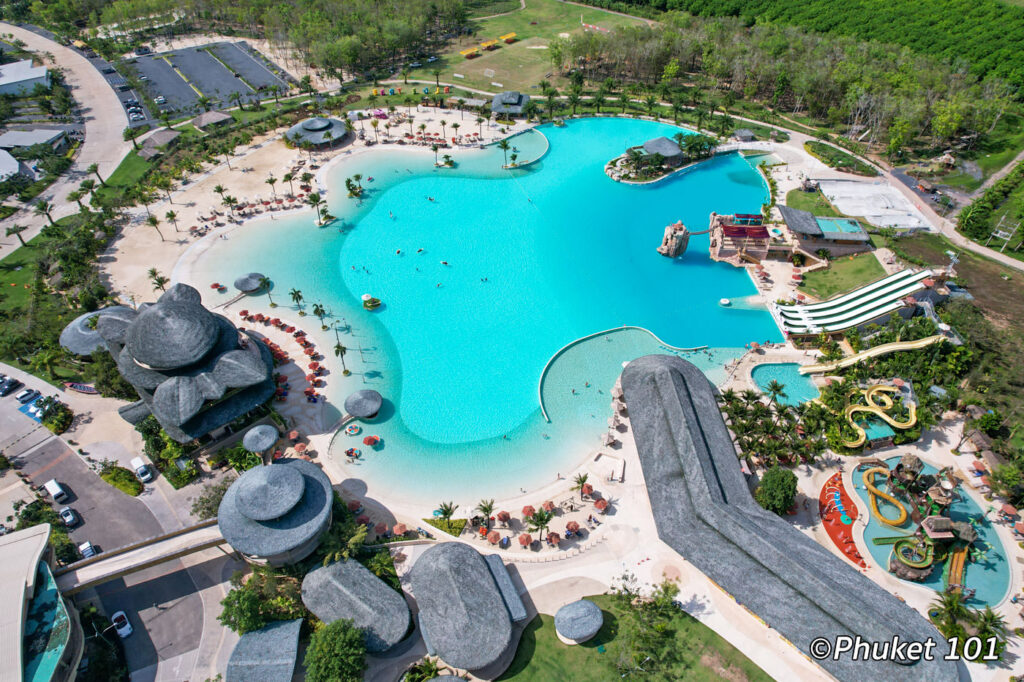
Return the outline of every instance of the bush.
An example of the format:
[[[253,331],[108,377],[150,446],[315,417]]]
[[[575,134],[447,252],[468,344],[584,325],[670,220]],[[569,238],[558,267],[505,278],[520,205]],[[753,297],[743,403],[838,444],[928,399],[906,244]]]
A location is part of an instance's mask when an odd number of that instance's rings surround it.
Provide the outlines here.
[[[80,557],[76,546],[70,539],[62,521],[55,510],[44,500],[37,499],[26,505],[15,503],[15,510],[17,518],[15,530],[21,530],[44,523],[50,524],[51,528],[49,541],[54,550],[55,555],[61,563],[70,563],[75,561]]]
[[[114,463],[113,461],[108,460],[103,462],[100,472],[100,476],[102,480],[124,493],[130,496],[138,496],[144,489],[143,485],[131,471]]]
[[[52,432],[59,435],[67,430],[70,426],[74,417],[73,413],[67,405],[49,396],[37,400],[37,405],[43,409],[41,421],[43,425]]]
[[[768,470],[763,477],[760,484],[755,493],[755,499],[765,509],[781,516],[788,512],[794,504],[797,487],[797,479],[794,473],[777,465]]]
[[[236,479],[234,476],[226,476],[223,480],[217,483],[208,485],[204,487],[198,497],[192,499],[191,514],[201,520],[208,520],[216,517],[218,512],[219,506],[227,490]]]
[[[223,455],[229,465],[240,473],[262,464],[262,459],[259,454],[246,450],[243,446],[239,445],[222,451],[218,453]]]
[[[0,453],[0,471],[5,471],[11,468],[11,464],[9,459],[4,455]]]
[[[82,659],[85,668],[79,672],[75,679],[82,682],[128,682],[129,675],[120,638],[114,637],[100,637],[90,636],[95,632],[102,632],[111,626],[110,621],[99,613],[95,606],[89,605],[79,610],[79,616],[82,628],[86,635],[85,649]]]
[[[312,636],[304,658],[307,679],[313,682],[360,682],[363,678],[363,673],[366,667],[364,634],[360,629],[355,627],[350,619],[341,619],[317,629]]]
[[[433,519],[422,519],[428,524],[445,532],[457,537],[460,536],[467,523],[467,519],[455,519],[451,520]]]
[[[257,630],[271,622],[307,617],[308,613],[301,601],[301,584],[296,578],[284,575],[268,567],[254,567],[252,575],[246,580],[241,572],[237,572],[231,579],[232,588],[221,602],[223,609],[218,619],[221,624],[239,634]]]

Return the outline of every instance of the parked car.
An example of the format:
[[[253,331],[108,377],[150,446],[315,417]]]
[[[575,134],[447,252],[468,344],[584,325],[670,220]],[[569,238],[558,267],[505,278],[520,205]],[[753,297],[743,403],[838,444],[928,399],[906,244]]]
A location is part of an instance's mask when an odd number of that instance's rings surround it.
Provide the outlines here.
[[[44,488],[54,501],[59,502],[63,501],[67,499],[67,492],[55,479],[51,479],[44,483]]]
[[[99,553],[94,546],[90,542],[86,541],[86,542],[80,544],[78,548],[80,553],[84,559],[90,558],[95,556]]]
[[[143,45],[135,48],[135,54],[140,56],[147,55],[152,53],[152,49],[147,46]]]
[[[428,64],[429,63],[432,63],[437,61],[438,59],[438,57],[434,56],[432,56],[427,59]]]
[[[145,483],[149,482],[153,480],[153,474],[151,469],[147,463],[140,457],[136,457],[131,460],[130,464],[132,469],[139,480]]]
[[[76,513],[69,507],[62,507],[58,513],[66,527],[71,528],[78,524],[80,520]]]
[[[22,404],[26,404],[30,402],[40,395],[39,391],[32,389],[25,389],[16,395],[15,399]]]
[[[126,106],[137,106],[140,104],[138,100],[133,98],[129,99],[123,101]]]
[[[142,75],[138,78],[142,81],[148,81],[149,79],[150,78],[146,75]]]
[[[410,68],[418,68],[422,66],[421,62],[415,61],[417,62],[411,62],[409,65]]]
[[[133,633],[133,629],[124,611],[119,611],[112,615],[111,619],[118,635],[122,638],[126,638]]]
[[[129,117],[131,121],[140,121],[144,120],[145,117],[140,113],[134,113],[129,116]]]
[[[12,378],[9,378],[0,385],[0,397],[6,397],[12,393],[23,385],[20,381]]]
[[[161,105],[166,103],[166,99],[165,97],[161,95],[162,96],[157,96],[154,100],[155,104]]]

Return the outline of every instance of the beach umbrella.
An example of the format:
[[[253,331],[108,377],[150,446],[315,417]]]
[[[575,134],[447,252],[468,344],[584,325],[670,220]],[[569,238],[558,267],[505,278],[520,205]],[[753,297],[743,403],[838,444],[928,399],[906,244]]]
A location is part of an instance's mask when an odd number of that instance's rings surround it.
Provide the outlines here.
[[[892,382],[894,386],[899,387],[900,387],[904,386],[905,382],[901,379],[899,378],[895,378]]]
[[[984,463],[979,460],[972,461],[972,466],[975,470],[984,472],[986,469]]]
[[[406,535],[408,529],[405,524],[396,524],[392,529],[393,534],[400,536]]]
[[[278,375],[276,379],[277,383],[284,383],[288,381],[287,377],[284,375]]]
[[[983,485],[987,487],[991,487],[990,482],[990,478],[989,480],[988,476],[982,475],[980,479]]]
[[[801,293],[797,293],[795,297],[798,301],[802,301],[806,299],[805,295]]]
[[[387,530],[387,525],[381,522],[380,522],[375,525],[374,530],[375,534],[379,536],[386,534]]]
[[[1024,534],[1024,522],[1017,522],[1014,526],[1014,531],[1019,534]]]
[[[373,298],[372,295],[368,294],[364,294],[361,296],[361,300],[365,302],[370,300]]]
[[[360,509],[362,505],[361,505],[360,501],[356,500],[352,500],[347,503],[347,507],[349,511],[354,512]]]
[[[247,310],[240,310],[238,314],[242,317],[247,317],[249,313],[249,311]]]
[[[281,320],[278,318],[274,318],[270,321],[272,325],[276,326],[280,324]]]
[[[586,482],[581,489],[581,495],[590,495],[595,491],[592,485]]]
[[[306,347],[304,350],[304,354],[308,356],[312,356],[315,352],[314,348],[310,347]]]
[[[561,537],[557,532],[549,532],[547,536],[547,540],[549,543],[557,545],[560,541]]]
[[[532,538],[530,534],[524,533],[519,536],[518,540],[521,546],[526,547],[532,543]]]
[[[359,525],[364,525],[368,523],[370,519],[367,515],[363,514],[357,517],[356,522]]]
[[[801,281],[802,279],[802,275],[798,273],[795,273],[791,276],[793,280],[797,281]]]
[[[485,537],[488,533],[488,531],[486,525],[481,525],[478,531],[480,536]]]
[[[603,498],[597,500],[594,505],[596,510],[603,512],[607,509],[608,505],[608,501]]]
[[[1002,513],[1008,516],[1017,516],[1018,512],[1016,508],[1010,504],[1006,503],[1001,508]]]
[[[497,515],[498,521],[504,524],[508,523],[511,517],[509,512],[505,511],[500,511]]]
[[[542,503],[542,507],[545,511],[550,512],[554,511],[555,506],[553,502],[549,500]]]
[[[308,364],[308,368],[314,370],[319,369],[320,366],[318,362],[315,361]]]
[[[579,531],[580,527],[578,522],[574,521],[571,521],[566,524],[566,530],[570,532],[575,532]]]
[[[296,451],[300,453],[304,452],[307,448],[307,444],[305,443],[298,443],[294,446]]]
[[[316,380],[316,376],[312,374],[308,374],[305,378],[307,382],[313,383]]]
[[[379,444],[380,440],[379,436],[373,435],[367,435],[363,440],[363,444],[369,446],[375,446]]]
[[[487,540],[492,544],[496,544],[500,541],[501,537],[500,533],[495,530],[490,532],[487,536]]]
[[[525,517],[529,517],[535,514],[535,507],[527,505],[522,508],[522,515]]]

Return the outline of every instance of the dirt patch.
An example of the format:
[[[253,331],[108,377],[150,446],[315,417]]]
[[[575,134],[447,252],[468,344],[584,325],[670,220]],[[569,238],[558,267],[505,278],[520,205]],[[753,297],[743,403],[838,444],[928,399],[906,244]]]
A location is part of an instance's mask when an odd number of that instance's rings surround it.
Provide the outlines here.
[[[727,667],[718,655],[713,652],[709,653],[705,652],[700,659],[700,665],[704,668],[712,671],[717,675],[719,679],[729,682],[745,682],[749,679],[743,671],[733,667]]]

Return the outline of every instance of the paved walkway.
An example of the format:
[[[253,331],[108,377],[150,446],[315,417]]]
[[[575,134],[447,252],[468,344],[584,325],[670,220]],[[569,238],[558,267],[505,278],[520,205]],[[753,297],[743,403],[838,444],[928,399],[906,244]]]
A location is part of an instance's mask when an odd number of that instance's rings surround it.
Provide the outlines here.
[[[132,147],[131,143],[123,140],[123,130],[128,124],[126,113],[115,92],[101,73],[83,56],[74,50],[27,30],[0,21],[0,32],[9,33],[24,42],[28,50],[39,53],[48,52],[54,56],[55,67],[64,70],[66,81],[84,117],[85,137],[71,167],[32,203],[42,198],[54,205],[53,218],[57,219],[77,212],[77,204],[68,200],[68,194],[77,188],[81,181],[91,176],[86,169],[93,163],[98,164],[100,175],[105,179],[114,171]],[[45,217],[36,216],[29,207],[19,211],[2,222],[4,226],[19,224],[30,228],[21,235],[26,241],[36,235],[48,221]],[[17,239],[3,237],[0,243],[0,258],[5,257],[21,246]]]

